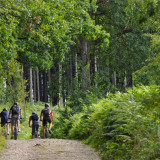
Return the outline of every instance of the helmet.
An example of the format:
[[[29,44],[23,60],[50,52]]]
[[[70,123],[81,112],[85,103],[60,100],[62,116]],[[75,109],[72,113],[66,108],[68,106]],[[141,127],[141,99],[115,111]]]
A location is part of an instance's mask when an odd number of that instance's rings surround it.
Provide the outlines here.
[[[14,105],[18,105],[18,102],[14,102]]]
[[[3,111],[7,111],[6,107],[5,109],[4,107]]]
[[[49,104],[47,103],[46,102],[45,107],[49,107]]]
[[[32,114],[37,114],[34,112],[32,112]]]

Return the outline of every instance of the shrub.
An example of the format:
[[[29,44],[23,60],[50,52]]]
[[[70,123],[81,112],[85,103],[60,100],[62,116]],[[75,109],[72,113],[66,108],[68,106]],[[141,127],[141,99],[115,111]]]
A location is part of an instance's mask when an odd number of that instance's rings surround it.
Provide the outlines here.
[[[160,156],[160,153],[158,149],[160,147],[160,143],[158,129],[159,114],[160,100],[159,96],[160,88],[159,86],[143,86],[134,88],[134,90],[130,89],[125,93],[118,92],[115,94],[109,94],[106,99],[101,100],[96,104],[92,104],[89,108],[88,106],[84,107],[83,112],[75,115],[71,118],[72,126],[69,132],[69,137],[79,139],[85,140],[86,143],[90,144],[99,150],[104,160],[124,160],[128,159],[132,160],[137,159],[144,159],[146,160],[155,159]]]

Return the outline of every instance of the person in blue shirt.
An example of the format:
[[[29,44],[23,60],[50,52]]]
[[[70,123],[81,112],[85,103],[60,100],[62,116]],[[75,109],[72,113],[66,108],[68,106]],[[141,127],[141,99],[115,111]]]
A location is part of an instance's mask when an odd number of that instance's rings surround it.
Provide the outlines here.
[[[7,132],[9,136],[9,113],[5,107],[1,113],[0,112],[1,122],[1,127],[3,127],[6,123],[7,125]]]

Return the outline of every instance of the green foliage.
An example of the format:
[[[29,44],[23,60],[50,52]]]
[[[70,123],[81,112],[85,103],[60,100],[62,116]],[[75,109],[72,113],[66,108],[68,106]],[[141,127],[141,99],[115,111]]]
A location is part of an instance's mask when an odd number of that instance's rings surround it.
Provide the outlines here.
[[[1,41],[0,46],[0,82],[3,82],[3,78],[7,76],[5,75],[9,72],[7,71],[13,72],[11,71],[15,69],[13,68],[12,67],[12,66],[16,57],[16,46],[17,48],[15,37],[17,36],[16,32],[16,28],[18,24],[17,18],[19,13],[15,10],[12,8],[16,7],[9,2],[7,1],[1,1],[0,6],[0,15],[1,13],[0,22],[1,26],[0,27],[0,37]]]
[[[2,134],[2,131],[0,127],[0,154],[1,156],[1,151],[5,146],[6,148],[6,143],[5,138]]]
[[[70,107],[71,109],[72,107],[72,114],[74,114],[78,113],[82,111],[84,106],[88,106],[93,103],[96,103],[98,99],[96,94],[94,94],[94,89],[88,90],[85,91],[75,86],[75,89],[72,91],[72,95],[67,98],[67,100],[66,105]]]
[[[160,76],[159,72],[160,74],[160,64],[159,66],[160,62],[159,64],[160,60],[160,54],[157,54],[156,56],[147,60],[148,65],[145,66],[136,72],[135,73],[135,79],[136,81],[141,83],[143,84],[147,84],[151,85],[155,84],[159,85],[160,83],[160,79],[159,74]]]
[[[83,140],[87,138],[91,135],[92,127],[92,123],[90,123],[90,116],[86,113],[81,113],[77,114],[73,115],[74,116],[70,118],[71,124],[72,122],[72,127],[69,131],[69,138],[71,138]]]
[[[83,108],[83,112],[73,115],[70,119],[71,124],[68,136],[72,139],[80,139],[87,143],[91,144],[101,152],[103,159],[118,159],[122,160],[129,159],[156,159],[160,154],[158,150],[160,142],[159,139],[159,117],[160,109],[159,111],[160,101],[159,94],[160,90],[160,86],[142,86],[140,87],[135,87],[133,90],[129,89],[126,93],[122,93],[118,92],[115,94],[108,94],[106,99],[103,99],[97,103]]]
[[[5,90],[6,88],[6,101],[9,102],[13,103],[17,101],[17,102],[22,103],[24,103],[25,97],[27,96],[26,87],[26,82],[23,78],[23,70],[19,68],[21,68],[18,63],[15,63],[14,68],[16,69],[12,74],[8,74],[6,80],[7,85],[6,86],[4,85]]]
[[[51,137],[54,138],[61,138],[65,139],[68,138],[68,134],[69,130],[71,127],[71,123],[69,119],[70,116],[71,118],[72,110],[72,109],[67,106],[64,107],[56,106],[53,109],[53,113],[54,117],[53,121],[52,125],[53,124]]]

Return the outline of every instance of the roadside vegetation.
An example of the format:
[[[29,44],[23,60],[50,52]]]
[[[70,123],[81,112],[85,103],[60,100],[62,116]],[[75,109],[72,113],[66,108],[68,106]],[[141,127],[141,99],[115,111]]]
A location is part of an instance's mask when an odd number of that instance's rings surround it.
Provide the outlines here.
[[[96,148],[100,153],[103,160],[124,160],[128,159],[132,160],[136,159],[141,160],[158,160],[160,156],[159,123],[160,107],[160,21],[158,21],[160,14],[160,4],[159,0],[81,0],[31,0],[27,1],[21,0],[9,0],[0,2],[0,41],[0,113],[5,107],[9,110],[14,102],[18,102],[22,109],[23,115],[21,122],[21,130],[18,139],[27,139],[31,138],[31,130],[28,126],[29,117],[34,110],[39,116],[41,110],[46,102],[54,105],[51,108],[54,115],[51,138],[78,139]],[[5,147],[5,141],[0,130],[0,148]]]
[[[3,136],[2,135],[2,128],[0,128],[0,154],[1,156],[1,151],[6,145],[5,137]]]
[[[144,86],[134,87],[133,89],[129,89],[124,93],[120,92],[112,93],[108,93],[105,98],[99,99],[95,99],[91,93],[87,98],[90,104],[83,103],[82,110],[76,113],[73,109],[66,105],[65,107],[54,106],[51,108],[54,114],[54,118],[53,123],[51,138],[76,139],[82,140],[85,143],[91,145],[99,151],[101,156],[103,160],[114,159],[124,160],[127,159],[155,159],[160,156],[159,147],[160,149],[160,138],[159,140],[160,133],[159,129],[160,103],[160,86],[153,85],[151,86]],[[18,139],[31,139],[31,128],[28,127],[28,121],[29,117],[33,111],[37,112],[40,116],[40,110],[44,108],[44,103],[38,103],[34,105],[28,103],[26,106],[26,121],[24,116],[21,122],[21,131],[19,135]],[[5,146],[5,140],[2,135],[0,143],[1,148]]]
[[[154,86],[147,86],[135,87],[132,89],[128,89],[126,93],[118,92],[114,94],[108,94],[107,97],[97,101],[97,103],[94,103],[88,106],[83,106],[83,111],[72,116],[72,112],[70,108],[67,108],[68,112],[66,110],[58,112],[58,116],[53,123],[54,125],[52,129],[53,131],[52,138],[62,138],[78,139],[83,140],[84,143],[90,144],[94,147],[100,151],[102,159],[106,160],[110,159],[119,160],[124,160],[128,159],[132,160],[137,159],[143,159],[147,160],[154,159],[158,159],[160,156],[159,147],[160,149],[160,140],[159,138],[160,134],[159,127],[160,105],[160,86],[152,85]],[[69,118],[65,117],[69,116]]]

